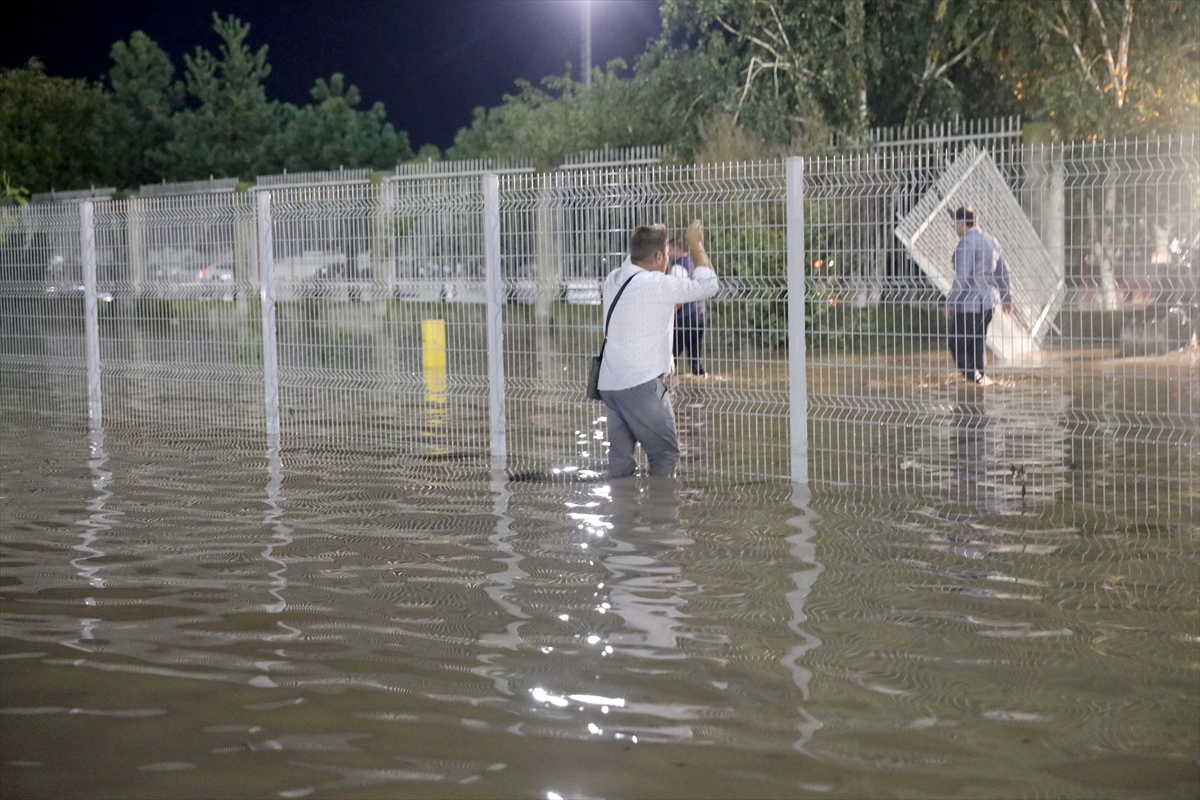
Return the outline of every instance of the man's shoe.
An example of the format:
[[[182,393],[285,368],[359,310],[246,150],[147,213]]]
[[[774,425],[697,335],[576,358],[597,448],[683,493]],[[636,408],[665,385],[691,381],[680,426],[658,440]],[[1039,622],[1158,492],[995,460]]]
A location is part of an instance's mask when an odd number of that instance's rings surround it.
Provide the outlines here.
[[[698,366],[693,369],[693,374],[697,377],[707,377],[707,372],[702,366]]]
[[[975,383],[980,386],[990,386],[994,385],[994,380],[989,377],[985,375],[979,375],[976,380]]]

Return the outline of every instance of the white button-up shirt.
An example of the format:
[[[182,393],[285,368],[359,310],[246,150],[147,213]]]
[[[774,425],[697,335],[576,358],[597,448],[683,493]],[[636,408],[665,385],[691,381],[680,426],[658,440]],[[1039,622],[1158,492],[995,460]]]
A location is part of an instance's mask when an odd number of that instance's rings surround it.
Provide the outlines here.
[[[632,275],[632,281],[621,297],[612,315],[598,382],[599,390],[617,391],[645,383],[670,371],[672,364],[672,336],[676,304],[702,300],[715,294],[719,288],[717,276],[710,267],[696,266],[693,278],[645,270],[627,259],[608,276],[602,288],[604,318],[620,288]]]

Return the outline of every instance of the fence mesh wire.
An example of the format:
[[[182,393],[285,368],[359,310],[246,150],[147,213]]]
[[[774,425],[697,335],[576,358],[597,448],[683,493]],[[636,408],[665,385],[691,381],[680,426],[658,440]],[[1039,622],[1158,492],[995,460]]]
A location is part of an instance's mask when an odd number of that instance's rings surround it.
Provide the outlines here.
[[[482,200],[479,177],[387,182],[381,185],[328,185],[274,190],[271,197],[280,356],[281,443],[291,456],[367,459],[386,463],[481,467],[487,454],[487,381],[482,298]]]
[[[1197,483],[1198,370],[1195,332],[1198,321],[1196,248],[1200,229],[1196,138],[1158,141],[1028,148],[1004,169],[996,169],[988,152],[965,142],[806,161],[805,218],[812,470],[827,482],[852,486],[886,485],[960,491],[1004,505],[1019,505],[1033,497],[1064,497],[1122,508],[1136,494],[1150,506],[1195,502]],[[946,347],[947,328],[940,309],[954,272],[948,258],[957,241],[946,208],[975,205],[982,228],[997,235],[1012,267],[1014,318],[997,311],[987,371],[999,384],[985,390],[959,380]]]
[[[552,464],[602,470],[606,459],[605,406],[581,397],[590,357],[599,350],[602,338],[600,285],[607,274],[621,264],[634,226],[661,222],[677,237],[692,219],[704,219],[707,246],[725,288],[708,303],[701,361],[710,376],[701,378],[684,365],[672,383],[683,474],[750,480],[787,476],[787,353],[783,350],[786,296],[784,179],[782,162],[726,165],[579,170],[504,177],[501,182],[502,261],[510,305],[506,308],[505,353],[510,449],[532,469]]]
[[[96,204],[95,223],[97,290],[103,301],[99,318],[101,379],[106,427],[164,438],[214,438],[262,443],[262,362],[255,232],[251,199],[246,193],[225,193],[128,199]]]
[[[92,203],[101,385],[106,424],[152,435],[238,438],[259,447],[264,438],[264,397],[277,387],[282,453],[290,459],[350,459],[394,466],[417,480],[447,470],[485,470],[505,450],[509,474],[545,476],[605,468],[605,407],[582,396],[587,366],[601,339],[599,284],[622,261],[633,226],[659,221],[680,236],[690,219],[701,218],[722,288],[707,304],[700,358],[681,353],[671,382],[687,478],[742,482],[790,478],[788,410],[806,401],[810,476],[818,485],[949,493],[1012,508],[1061,501],[1128,509],[1195,507],[1200,492],[1197,246],[1200,242],[1200,174],[1196,138],[1020,148],[1006,135],[886,142],[860,154],[792,161],[803,172],[803,193],[789,208],[784,161],[679,167],[633,164],[500,172],[491,200],[481,173],[469,170],[400,172],[382,181],[321,176],[240,192],[52,203],[0,210],[0,404],[83,419],[88,403],[81,203]],[[1011,262],[1016,308],[1011,320],[998,311],[986,371],[998,383],[985,389],[956,379],[941,309],[955,237],[946,209],[973,204]],[[804,291],[806,380],[790,381],[788,300]],[[264,301],[274,310],[278,373],[264,354]],[[789,265],[788,230],[801,231],[802,263]],[[500,224],[494,253],[485,231],[489,203]],[[503,335],[488,339],[493,315]]]
[[[84,293],[80,246],[80,207],[73,203],[37,204],[20,209],[0,209],[0,373],[3,377],[0,408],[9,409],[43,410],[67,419],[86,417],[87,398],[85,372]]]

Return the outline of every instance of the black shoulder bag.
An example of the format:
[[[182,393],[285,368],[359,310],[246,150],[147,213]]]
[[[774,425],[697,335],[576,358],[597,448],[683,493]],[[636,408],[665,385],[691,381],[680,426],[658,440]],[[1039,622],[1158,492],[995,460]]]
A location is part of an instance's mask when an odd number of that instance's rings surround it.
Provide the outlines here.
[[[628,285],[637,276],[637,272],[622,284],[609,308],[605,321],[604,332],[604,339],[598,355],[592,357],[586,393],[587,399],[602,400],[598,387],[598,383],[603,356],[607,341],[607,333],[613,312],[617,304]]]

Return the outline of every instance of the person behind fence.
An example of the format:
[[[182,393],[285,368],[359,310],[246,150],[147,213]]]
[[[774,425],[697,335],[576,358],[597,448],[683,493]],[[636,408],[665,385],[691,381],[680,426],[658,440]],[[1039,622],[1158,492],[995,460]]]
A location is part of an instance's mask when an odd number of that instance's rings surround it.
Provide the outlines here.
[[[662,225],[637,227],[631,235],[628,258],[607,277],[602,289],[604,316],[608,319],[607,342],[597,385],[607,409],[609,437],[609,477],[616,479],[635,474],[635,445],[640,443],[648,458],[650,475],[673,477],[679,456],[675,422],[665,379],[672,366],[672,325],[677,304],[700,301],[717,293],[719,282],[703,244],[703,227],[698,219],[688,227],[685,238],[694,267],[692,277],[669,274],[667,231]]]
[[[697,377],[703,377],[707,375],[701,360],[701,356],[705,326],[705,307],[704,300],[680,304],[676,309],[674,323],[673,355],[679,359],[686,350],[692,374]],[[677,238],[670,240],[668,256],[673,265],[671,274],[681,277],[690,278],[694,277],[695,266],[683,242]]]
[[[1000,303],[1005,314],[1010,314],[1012,309],[1009,276],[999,243],[995,238],[977,227],[976,212],[969,206],[962,206],[952,213],[960,240],[953,255],[955,277],[945,305],[944,316],[951,321],[949,345],[959,371],[966,380],[982,386],[992,385],[993,380],[985,375],[984,344],[995,306]]]

